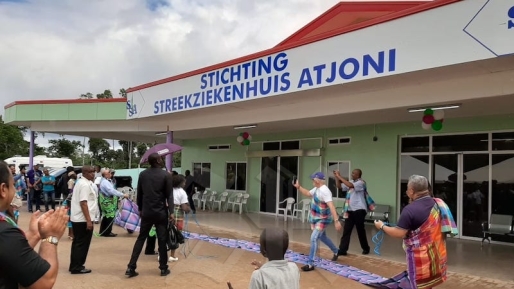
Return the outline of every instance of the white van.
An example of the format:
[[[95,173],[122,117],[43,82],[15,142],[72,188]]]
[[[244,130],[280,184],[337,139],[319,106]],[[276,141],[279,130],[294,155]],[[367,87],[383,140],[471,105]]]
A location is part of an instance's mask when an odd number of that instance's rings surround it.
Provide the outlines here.
[[[34,163],[39,165],[40,169],[45,168],[55,168],[53,169],[61,168],[65,168],[69,166],[73,166],[72,160],[68,158],[50,158],[44,155],[34,156]],[[18,173],[20,165],[25,166],[27,171],[31,169],[29,166],[29,157],[24,157],[17,155],[15,156],[4,160],[9,165],[15,165],[16,169],[16,173]]]

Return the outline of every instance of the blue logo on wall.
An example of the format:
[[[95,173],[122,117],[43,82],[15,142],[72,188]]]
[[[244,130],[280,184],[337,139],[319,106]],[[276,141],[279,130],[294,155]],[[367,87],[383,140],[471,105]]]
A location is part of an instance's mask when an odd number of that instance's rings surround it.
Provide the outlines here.
[[[136,114],[137,114],[137,108],[136,104],[133,103],[133,98],[129,99],[131,100],[127,100],[127,106],[128,116],[131,117]]]
[[[514,28],[514,6],[512,6],[508,11],[508,16],[510,19],[508,22],[508,29],[510,29]]]

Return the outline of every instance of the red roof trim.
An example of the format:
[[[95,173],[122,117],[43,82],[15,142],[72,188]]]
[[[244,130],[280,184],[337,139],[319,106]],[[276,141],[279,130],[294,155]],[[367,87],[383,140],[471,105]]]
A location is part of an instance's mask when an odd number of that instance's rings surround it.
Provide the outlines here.
[[[93,103],[119,103],[126,102],[126,98],[112,98],[110,99],[72,99],[50,100],[36,100],[20,101],[16,101],[6,105],[4,108],[5,109],[18,105],[23,105],[46,104],[70,104]]]
[[[136,91],[174,81],[226,67],[269,55],[286,50],[298,47],[350,32],[390,21],[450,4],[464,0],[435,0],[433,1],[418,5],[411,8],[392,13],[367,21],[318,35],[289,44],[265,50],[238,58],[181,74],[167,78],[144,84],[131,88],[127,89],[127,93]]]
[[[334,17],[343,12],[351,12],[390,11],[393,13],[410,8],[423,4],[426,4],[426,1],[406,1],[404,2],[340,2],[318,17],[275,46],[276,47],[280,46],[300,40],[321,26]]]

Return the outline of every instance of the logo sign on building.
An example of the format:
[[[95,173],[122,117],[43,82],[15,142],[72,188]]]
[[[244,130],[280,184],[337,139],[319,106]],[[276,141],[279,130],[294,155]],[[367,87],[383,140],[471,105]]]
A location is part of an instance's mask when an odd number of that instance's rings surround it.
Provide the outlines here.
[[[510,29],[514,28],[514,6],[512,6],[509,10],[507,16],[508,14],[508,29]]]
[[[487,59],[514,53],[514,0],[465,0],[373,26],[237,64],[133,92],[131,101],[127,103],[127,118],[140,118],[210,107],[274,96],[375,78]],[[426,26],[419,23],[431,23]]]
[[[134,103],[133,96],[132,96],[130,100],[127,100],[127,104],[126,109],[127,109],[128,117],[130,118],[138,114],[137,107],[138,106]]]

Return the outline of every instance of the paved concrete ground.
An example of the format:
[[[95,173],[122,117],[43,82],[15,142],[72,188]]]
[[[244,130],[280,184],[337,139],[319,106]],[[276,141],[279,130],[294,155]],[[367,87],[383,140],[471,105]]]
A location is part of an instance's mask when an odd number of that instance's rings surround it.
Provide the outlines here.
[[[227,288],[226,281],[230,280],[235,288],[247,288],[253,268],[250,264],[252,259],[265,260],[261,255],[237,249],[232,249],[194,240],[188,242],[191,250],[187,258],[180,254],[180,262],[170,263],[172,274],[166,277],[160,277],[156,256],[149,256],[141,255],[138,265],[140,276],[130,279],[126,278],[124,274],[137,233],[130,235],[117,226],[114,231],[120,235],[114,238],[102,238],[94,237],[86,264],[94,272],[84,275],[70,275],[67,270],[69,263],[71,241],[64,236],[59,245],[60,272],[54,289],[83,288],[111,289],[140,288]],[[319,269],[312,272],[301,273],[301,288],[305,289],[324,288],[370,288],[356,282],[336,275],[323,270]],[[378,258],[351,254],[340,258],[340,262],[387,277],[392,276],[404,270],[406,265],[397,262],[383,260]],[[450,273],[448,282],[437,288],[509,288],[514,289],[514,282],[496,280],[483,277],[476,277],[464,274]],[[257,236],[242,233],[204,227],[203,230],[213,236],[243,239],[257,241]],[[309,252],[305,244],[293,243],[291,249],[302,252]],[[26,228],[29,217],[28,213],[22,212],[20,224],[20,228]],[[322,248],[322,253],[326,258],[330,257],[330,253]],[[190,230],[199,232],[199,227],[190,225]],[[94,229],[98,230],[98,224]]]

